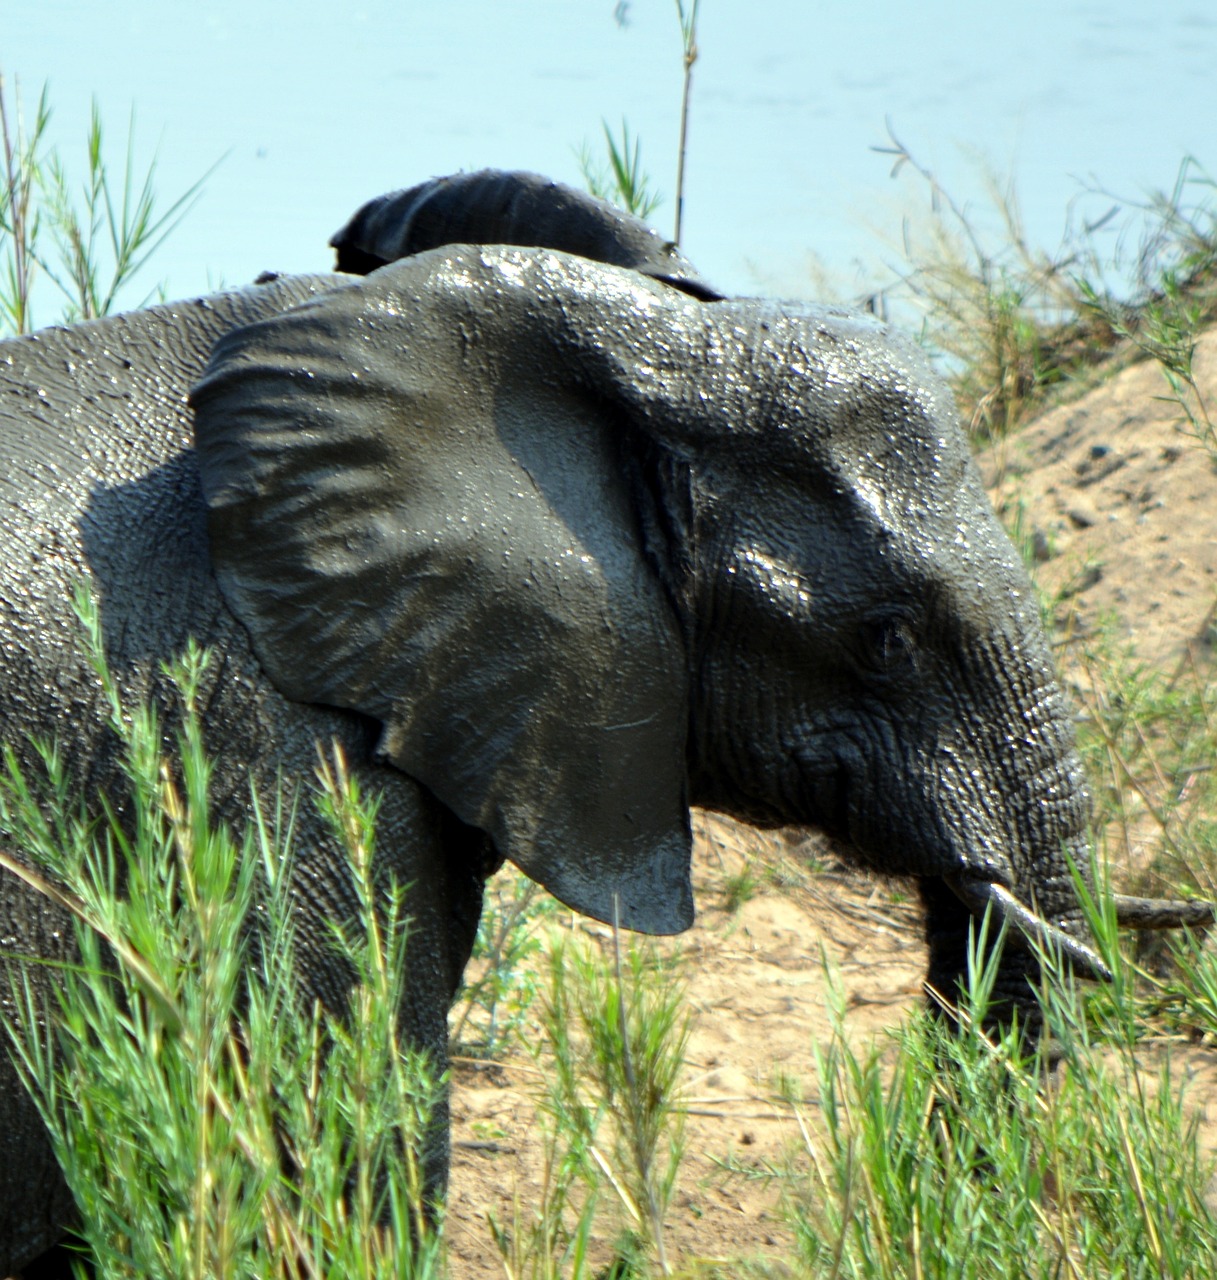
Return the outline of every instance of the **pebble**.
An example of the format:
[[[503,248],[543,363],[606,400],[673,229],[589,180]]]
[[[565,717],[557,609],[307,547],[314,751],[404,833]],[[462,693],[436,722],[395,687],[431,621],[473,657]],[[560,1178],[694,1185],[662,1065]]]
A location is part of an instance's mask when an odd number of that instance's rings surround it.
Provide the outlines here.
[[[1098,515],[1097,510],[1088,504],[1074,503],[1066,509],[1065,513],[1077,528],[1089,528],[1098,522]]]

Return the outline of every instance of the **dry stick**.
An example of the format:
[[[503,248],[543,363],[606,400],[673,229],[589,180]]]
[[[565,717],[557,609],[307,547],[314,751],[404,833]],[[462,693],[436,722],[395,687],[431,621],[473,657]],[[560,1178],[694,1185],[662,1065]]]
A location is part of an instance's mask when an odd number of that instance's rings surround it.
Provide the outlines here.
[[[1127,1166],[1146,1230],[1149,1246],[1160,1273],[1165,1274],[1162,1247],[1146,1194],[1139,1162],[1136,1155],[1123,1111],[1117,1111],[1117,1117],[1121,1138],[1121,1142],[1127,1161]]]
[[[1059,1259],[1069,1266],[1071,1273],[1079,1280],[1085,1280],[1069,1252],[1067,1243],[1059,1229],[1055,1227],[1041,1206],[1033,1201],[1029,1201],[1029,1206],[1032,1212],[1040,1222],[1046,1234],[1050,1236],[1058,1251]]]
[[[674,244],[681,243],[684,201],[684,180],[687,146],[687,138],[692,71],[698,56],[696,37],[696,26],[700,0],[692,0],[691,7],[686,17],[684,0],[675,0],[682,34],[683,56],[683,80],[678,149],[678,160],[676,184]]]
[[[1159,762],[1156,754],[1144,730],[1141,719],[1135,719],[1132,724],[1146,759],[1163,794],[1167,794],[1170,788]]]
[[[1167,683],[1167,688],[1173,691],[1186,668],[1190,667],[1194,675],[1199,675],[1196,669],[1195,638],[1185,643],[1184,651],[1175,669]],[[1198,636],[1203,637],[1211,625],[1217,624],[1217,599],[1215,599],[1202,620],[1197,632]]]
[[[479,1070],[493,1069],[497,1071],[522,1073],[542,1079],[548,1078],[546,1071],[507,1059],[499,1060],[489,1060],[484,1058],[453,1054],[449,1057],[448,1061],[454,1064],[458,1063],[472,1066]]]
[[[740,1120],[756,1120],[780,1122],[789,1118],[782,1112],[736,1112],[690,1107],[677,1109],[677,1113],[689,1116],[735,1121]],[[814,1102],[810,1105],[819,1105]]]
[[[1122,773],[1146,805],[1147,811],[1159,828],[1163,839],[1180,859],[1186,863],[1186,858],[1168,828],[1169,815],[1163,816],[1154,800],[1139,779],[1135,776],[1131,767],[1118,750],[1115,742],[1102,716],[1103,699],[1094,671],[1085,654],[1082,654],[1082,661],[1090,678],[1096,710],[1095,723],[1103,740],[1104,747],[1114,774]],[[1121,799],[1121,820],[1124,827],[1126,848],[1131,849],[1131,832],[1128,821],[1126,808]]]
[[[95,932],[108,944],[131,973],[170,1034],[177,1034],[182,1030],[183,1017],[171,992],[167,991],[157,975],[139,953],[124,939],[106,930],[103,924],[92,915],[83,900],[66,889],[62,889],[33,869],[0,850],[0,870],[7,871],[26,883],[31,889],[67,911]]]

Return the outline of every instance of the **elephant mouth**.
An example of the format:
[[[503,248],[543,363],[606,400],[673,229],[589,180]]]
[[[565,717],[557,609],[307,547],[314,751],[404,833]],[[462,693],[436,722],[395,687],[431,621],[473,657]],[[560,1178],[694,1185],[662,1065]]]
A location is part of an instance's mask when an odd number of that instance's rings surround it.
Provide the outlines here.
[[[975,868],[943,875],[943,879],[977,920],[989,913],[998,925],[1005,927],[1007,945],[1058,956],[1080,975],[1106,982],[1114,978],[1110,967],[1093,946],[1046,918],[998,879],[986,877]],[[863,805],[856,803],[867,790],[864,777],[859,777],[858,761],[838,756],[832,768],[812,768],[805,753],[795,751],[794,758],[799,761],[804,792],[812,801],[809,823],[829,838],[833,845],[881,871],[891,867],[893,860],[880,856],[865,837],[868,825]],[[1112,897],[1118,926],[1129,929],[1204,928],[1217,920],[1217,904],[1199,900],[1185,901],[1140,898],[1114,893]],[[1085,820],[1079,819],[1079,833],[1085,831]]]

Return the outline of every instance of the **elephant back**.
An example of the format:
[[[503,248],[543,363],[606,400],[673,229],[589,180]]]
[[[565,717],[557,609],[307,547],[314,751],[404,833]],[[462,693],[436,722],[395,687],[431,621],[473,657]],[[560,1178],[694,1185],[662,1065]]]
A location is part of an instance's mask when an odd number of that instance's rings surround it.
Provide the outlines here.
[[[192,445],[192,426],[185,395],[202,370],[216,341],[230,330],[284,310],[345,282],[335,275],[268,276],[265,282],[213,295],[198,297],[70,326],[54,326],[0,342],[0,482],[12,499],[10,506],[28,506],[42,491],[59,494],[61,508],[95,483],[133,474],[142,466],[155,466]]]
[[[96,680],[80,656],[81,625],[74,612],[73,593],[83,581],[98,603],[107,658],[135,696],[145,695],[161,661],[181,649],[187,635],[206,636],[214,629],[220,602],[211,577],[187,393],[222,333],[284,309],[336,284],[336,277],[302,277],[171,304],[71,327],[51,328],[0,344],[0,537],[6,553],[0,571],[0,606],[4,611],[4,678],[0,688],[0,729],[8,742],[47,726],[104,723]],[[79,741],[82,769],[97,768],[93,742]]]

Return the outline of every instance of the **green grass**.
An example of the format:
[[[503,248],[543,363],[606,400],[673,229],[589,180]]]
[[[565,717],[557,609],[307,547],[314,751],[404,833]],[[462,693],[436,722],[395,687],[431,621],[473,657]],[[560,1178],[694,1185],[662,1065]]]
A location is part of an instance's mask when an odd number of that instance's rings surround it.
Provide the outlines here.
[[[557,913],[558,903],[522,873],[508,864],[487,883],[482,914],[469,968],[455,1006],[451,1038],[454,1053],[488,1059],[498,1057],[518,1043],[518,1036],[532,1015],[540,984],[534,959],[543,951],[542,925]]]
[[[614,135],[606,120],[602,120],[604,159],[598,159],[591,145],[585,141],[576,151],[581,174],[590,192],[600,198],[616,203],[627,212],[646,220],[664,201],[641,165],[641,141],[630,133],[628,121],[623,117],[619,137]],[[682,83],[674,180],[674,224],[672,243],[679,246],[682,235],[693,70],[699,57],[698,24],[701,0],[674,0],[680,35]],[[619,26],[628,26],[628,4],[617,4],[614,17]]]
[[[542,1191],[535,1205],[517,1205],[510,1227],[491,1218],[490,1229],[507,1276],[545,1280],[592,1278],[591,1243],[608,1238],[615,1241],[609,1275],[619,1278],[677,1274],[666,1240],[666,1220],[684,1156],[684,1116],[679,1097],[679,1081],[691,1026],[677,959],[663,959],[650,941],[633,939],[626,943],[615,929],[608,954],[589,942],[552,932],[547,950],[539,1038],[531,1048],[544,1082],[535,1095],[543,1152]]]
[[[598,159],[589,143],[585,142],[578,150],[577,157],[581,174],[589,191],[600,199],[616,203],[628,213],[645,220],[662,204],[662,197],[643,168],[640,141],[631,135],[627,121],[623,120],[619,139],[613,135],[607,121],[602,122],[605,155],[603,161]]]
[[[909,170],[929,197],[928,208],[911,209],[903,219],[900,246],[903,262],[894,279],[878,288],[882,308],[920,327],[922,342],[941,359],[974,442],[982,445],[1007,435],[1067,384],[1088,383],[1097,367],[1139,355],[1159,362],[1187,430],[1210,450],[1217,450],[1211,416],[1198,395],[1192,362],[1197,331],[1217,316],[1217,205],[1213,198],[1214,182],[1193,157],[1183,159],[1171,188],[1139,201],[1114,198],[1106,215],[1080,228],[1067,226],[1059,250],[1050,253],[1028,242],[1015,189],[988,175],[990,229],[981,229],[982,218],[960,204],[893,133],[889,145],[874,149],[893,158],[893,173]],[[1138,241],[1131,259],[1121,247],[1130,238]],[[1104,237],[1118,230],[1112,248]]]
[[[38,780],[9,757],[0,820],[53,878],[75,915],[82,962],[64,973],[55,1029],[39,1032],[31,994],[18,1047],[81,1211],[82,1231],[102,1276],[445,1275],[441,1246],[426,1219],[420,1156],[436,1088],[422,1060],[395,1052],[395,1008],[409,960],[409,932],[393,900],[372,904],[375,803],[358,795],[339,760],[320,768],[317,799],[343,839],[363,904],[359,922],[334,941],[358,978],[346,1021],[300,1006],[289,978],[293,935],[286,888],[290,849],[263,819],[240,842],[211,819],[193,691],[206,658],[192,652],[177,671],[183,722],[174,757],[164,758],[160,728],[149,714],[113,705],[137,805],[134,830],[84,821],[50,751]],[[1047,1088],[1043,1064],[1024,1057],[1016,1031],[998,1039],[980,1032],[992,973],[977,966],[957,1035],[919,1014],[877,1047],[855,1048],[844,1034],[844,996],[826,971],[838,1031],[814,1053],[815,1080],[784,1089],[803,1147],[765,1175],[777,1184],[796,1249],[783,1268],[751,1259],[717,1274],[885,1277],[1198,1275],[1217,1246],[1217,1228],[1204,1198],[1212,1170],[1197,1149],[1194,1118],[1167,1056],[1143,1060],[1146,1031],[1187,1022],[1217,1036],[1217,961],[1179,944],[1177,974],[1148,1001],[1144,977],[1119,955],[1113,920],[1097,917],[1093,928],[1117,981],[1082,994],[1061,974],[1044,985],[1045,1024],[1065,1063]],[[613,937],[607,950],[554,934],[541,969],[536,1057],[545,1178],[537,1200],[487,1228],[509,1276],[525,1278],[712,1274],[675,1254],[665,1225],[686,1150],[679,1080],[690,1028],[677,960],[661,960],[653,946]],[[611,1271],[592,1270],[593,1242],[616,1241]],[[256,946],[249,925],[256,903],[261,924]]]
[[[115,700],[111,727],[123,739],[135,817],[131,828],[110,815],[98,825],[82,814],[53,751],[44,751],[38,773],[22,769],[10,748],[0,789],[0,824],[36,862],[45,890],[71,910],[81,959],[60,976],[54,1020],[41,1027],[39,999],[28,979],[16,989],[22,1025],[8,1028],[29,1088],[37,1101],[81,1215],[80,1231],[103,1277],[436,1276],[440,1246],[427,1215],[422,1160],[438,1086],[423,1057],[398,1050],[397,1016],[410,935],[396,896],[373,898],[374,802],[360,795],[339,756],[320,765],[317,800],[347,849],[361,910],[347,931],[334,933],[335,958],[353,973],[348,1018],[301,1004],[292,980],[294,943],[287,842],[259,813],[241,840],[213,820],[194,692],[207,659],[192,650],[174,673],[182,704],[182,726],[173,758],[163,756],[160,726],[146,709],[125,717]]]
[[[112,161],[98,104],[94,101],[84,141],[82,166],[74,169],[46,139],[52,111],[45,86],[26,125],[19,89],[9,86],[0,71],[0,337],[31,332],[36,324],[36,303],[54,298],[56,319],[66,323],[109,315],[122,298],[131,308],[145,305],[158,291],[155,286],[141,297],[128,298],[129,288],[195,203],[210,171],[164,208],[155,191],[156,159],[140,172],[136,169],[134,113],[129,122],[125,151],[117,169]]]
[[[861,1277],[1118,1276],[1191,1276],[1205,1274],[1217,1245],[1217,1225],[1204,1202],[1212,1167],[1196,1153],[1195,1122],[1168,1065],[1146,1069],[1121,1042],[1101,1054],[1089,1045],[1077,994],[1058,990],[1046,998],[1046,1022],[1067,1053],[1055,1084],[1045,1087],[1040,1065],[1022,1060],[1014,1035],[992,1041],[973,1029],[954,1036],[924,1014],[899,1030],[893,1052],[858,1054],[840,1036],[817,1054],[823,1136],[807,1121],[804,1130],[810,1175],[792,1179],[787,1194],[807,1275]],[[967,1025],[980,1026],[984,1003],[973,995]]]

